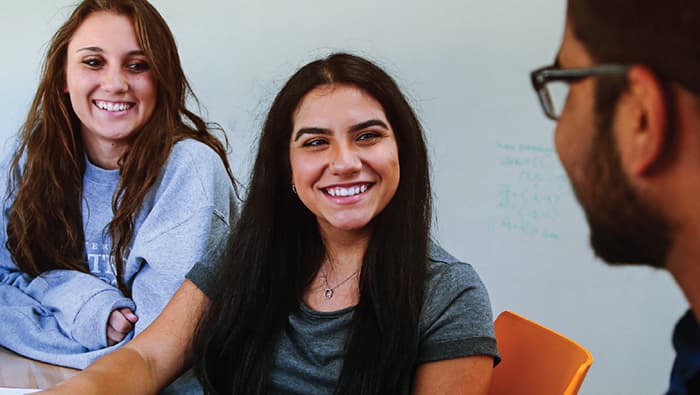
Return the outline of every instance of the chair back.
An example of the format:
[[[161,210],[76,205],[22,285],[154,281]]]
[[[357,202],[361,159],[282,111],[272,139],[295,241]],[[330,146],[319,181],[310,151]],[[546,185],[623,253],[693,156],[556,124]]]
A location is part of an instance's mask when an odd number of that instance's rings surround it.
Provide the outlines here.
[[[498,347],[502,360],[494,369],[489,395],[576,395],[593,361],[593,357],[588,350],[574,341],[542,325],[506,309],[496,318],[494,325]]]

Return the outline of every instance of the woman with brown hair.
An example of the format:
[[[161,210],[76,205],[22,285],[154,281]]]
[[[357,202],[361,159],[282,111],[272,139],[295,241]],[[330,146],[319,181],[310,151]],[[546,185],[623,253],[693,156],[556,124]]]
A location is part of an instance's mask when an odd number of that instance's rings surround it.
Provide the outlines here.
[[[1,216],[0,297],[4,324],[0,328],[0,345],[26,356],[54,364],[82,368],[145,329],[166,305],[193,264],[216,259],[230,232],[235,193],[225,148],[200,117],[186,108],[187,97],[194,97],[181,66],[174,38],[163,18],[146,0],[83,0],[51,39],[43,67],[39,86],[19,136],[17,147],[2,173],[8,188]]]

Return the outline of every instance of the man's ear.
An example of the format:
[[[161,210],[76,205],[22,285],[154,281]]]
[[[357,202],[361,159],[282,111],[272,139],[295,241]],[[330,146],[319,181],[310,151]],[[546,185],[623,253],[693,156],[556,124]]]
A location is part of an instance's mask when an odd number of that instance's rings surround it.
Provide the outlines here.
[[[642,175],[649,172],[659,160],[668,139],[668,112],[664,90],[659,80],[648,67],[641,65],[633,65],[628,72],[628,90],[622,96],[626,96],[618,109],[619,122],[617,126],[623,128],[622,132],[618,137],[624,139],[620,143],[620,148],[623,152],[623,160],[626,164],[629,171],[636,175]]]

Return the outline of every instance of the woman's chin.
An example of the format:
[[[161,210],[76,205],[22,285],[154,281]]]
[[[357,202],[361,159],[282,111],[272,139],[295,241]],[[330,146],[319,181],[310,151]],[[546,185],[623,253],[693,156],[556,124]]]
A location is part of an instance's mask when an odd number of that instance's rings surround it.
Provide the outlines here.
[[[368,230],[370,226],[371,221],[364,219],[341,219],[343,220],[330,221],[323,224],[323,222],[320,222],[322,227],[327,231],[338,232],[363,232]]]

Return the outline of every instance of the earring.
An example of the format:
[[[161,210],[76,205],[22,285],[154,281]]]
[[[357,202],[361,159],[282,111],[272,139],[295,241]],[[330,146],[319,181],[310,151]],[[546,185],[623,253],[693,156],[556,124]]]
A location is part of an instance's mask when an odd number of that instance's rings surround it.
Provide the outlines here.
[[[296,188],[294,184],[292,184],[291,187],[293,193],[296,194],[297,194],[297,192]]]

